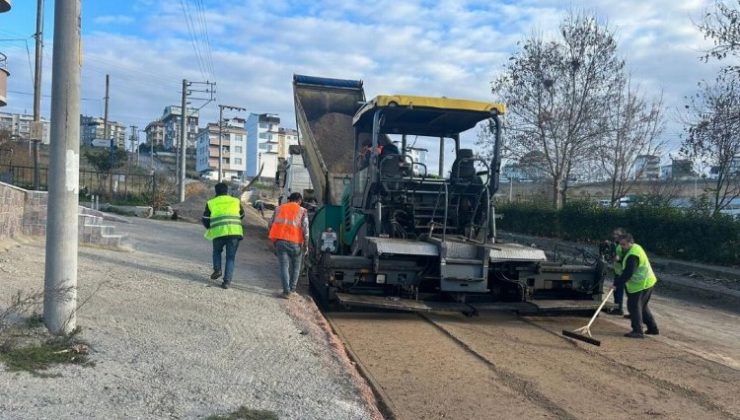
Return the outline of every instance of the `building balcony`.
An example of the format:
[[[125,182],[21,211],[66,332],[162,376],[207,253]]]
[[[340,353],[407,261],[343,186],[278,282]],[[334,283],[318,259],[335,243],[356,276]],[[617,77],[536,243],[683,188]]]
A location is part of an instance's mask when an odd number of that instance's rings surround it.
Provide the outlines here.
[[[209,142],[210,145],[218,147],[219,146],[219,142],[217,137],[215,138],[211,138]],[[229,137],[224,136],[224,137],[221,144],[223,146],[230,146],[231,144],[229,139],[227,138]]]
[[[6,67],[7,58],[4,53],[0,53],[0,106],[7,106],[7,79],[10,74]],[[0,12],[9,10],[9,4],[7,5],[8,9],[4,10],[0,10]],[[3,3],[4,1],[0,0],[0,8]]]

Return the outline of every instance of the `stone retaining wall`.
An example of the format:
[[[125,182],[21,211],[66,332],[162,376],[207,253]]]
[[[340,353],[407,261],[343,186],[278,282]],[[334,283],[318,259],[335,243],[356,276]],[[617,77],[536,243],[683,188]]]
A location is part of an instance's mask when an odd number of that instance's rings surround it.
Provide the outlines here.
[[[11,238],[22,234],[32,236],[46,236],[46,231],[48,204],[48,192],[42,191],[30,191],[0,182],[0,239]],[[114,247],[121,246],[124,236],[115,233],[115,227],[103,224],[104,218],[101,213],[80,207],[78,222],[79,240],[82,244],[93,244]]]
[[[22,232],[23,226],[24,212],[26,195],[26,191],[22,189],[0,182],[0,239],[12,238]]]

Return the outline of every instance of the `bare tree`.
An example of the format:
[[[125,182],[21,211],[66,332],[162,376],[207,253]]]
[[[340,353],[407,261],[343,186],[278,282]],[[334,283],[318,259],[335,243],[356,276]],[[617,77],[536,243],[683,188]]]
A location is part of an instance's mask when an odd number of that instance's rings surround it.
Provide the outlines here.
[[[712,84],[700,82],[701,92],[689,100],[687,108],[696,118],[686,129],[687,135],[682,144],[682,153],[691,158],[699,160],[713,168],[714,187],[710,189],[714,203],[713,214],[716,214],[727,207],[740,196],[740,170],[737,163],[740,158],[740,91],[740,81],[731,74],[722,72]]]
[[[740,9],[740,0],[729,2],[721,1],[717,0],[712,11],[706,13],[702,22],[697,25],[706,38],[711,38],[714,45],[703,58],[706,62],[711,58],[722,60],[729,56],[740,57]],[[739,66],[730,66],[727,68],[736,72],[740,70]]]
[[[613,207],[617,206],[620,199],[628,194],[636,182],[643,177],[647,164],[647,160],[642,166],[637,166],[639,156],[646,160],[659,154],[659,150],[664,146],[664,142],[657,139],[663,130],[662,97],[651,102],[636,88],[632,87],[628,78],[624,83],[622,88],[615,92],[607,122],[609,126],[608,134],[604,136],[600,143],[597,158],[599,165],[604,172],[610,185],[611,193],[610,200]]]
[[[559,40],[546,41],[540,36],[534,35],[528,38],[505,66],[503,74],[492,82],[493,94],[507,102],[510,111],[506,119],[507,143],[503,149],[507,156],[517,159],[532,151],[541,151],[546,163],[545,169],[552,182],[553,205],[560,209],[565,201],[569,180],[576,166],[596,154],[598,141],[608,129],[606,122],[609,99],[618,88],[624,69],[624,62],[616,54],[617,45],[611,30],[592,16],[571,14],[561,23]]]

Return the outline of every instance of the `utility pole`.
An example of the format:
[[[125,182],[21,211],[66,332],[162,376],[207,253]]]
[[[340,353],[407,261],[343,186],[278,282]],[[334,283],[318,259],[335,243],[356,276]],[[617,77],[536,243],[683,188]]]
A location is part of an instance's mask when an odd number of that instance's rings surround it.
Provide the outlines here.
[[[187,131],[186,133],[188,115],[186,108],[189,82],[185,79],[183,79],[182,84],[180,135],[180,160],[179,189],[179,202],[185,201],[185,186],[186,164],[186,149]]]
[[[43,47],[43,24],[44,0],[37,0],[36,32],[34,36],[35,38],[35,62],[34,85],[33,122],[31,133],[32,133],[31,139],[33,146],[33,165],[34,169],[33,176],[33,180],[34,190],[40,190],[39,157],[39,143],[43,138],[43,126],[40,121],[40,108]]]
[[[247,110],[245,108],[218,104],[219,110],[219,135],[218,139],[219,145],[218,176],[218,181],[221,182],[223,181],[223,172],[222,168],[223,164],[223,129],[223,110],[225,109],[244,112]]]
[[[137,167],[139,164],[139,147],[138,126],[134,125],[132,125],[131,127],[130,125],[131,131],[132,153],[132,159],[133,159],[135,153],[136,158],[135,160]]]
[[[43,321],[53,334],[68,334],[76,328],[77,283],[78,223],[80,104],[80,38],[81,0],[55,1],[52,86],[49,193],[48,205],[47,234],[45,262],[44,305]]]
[[[179,160],[177,165],[179,169],[179,175],[177,178],[179,182],[179,201],[182,202],[185,200],[185,185],[186,173],[187,129],[186,129],[189,117],[215,99],[215,82],[205,81],[207,82],[194,82],[183,79],[181,104],[182,112],[180,131],[180,149],[177,155]],[[200,100],[205,101],[199,108],[193,108],[193,114],[188,114],[187,109],[187,97],[194,92],[208,93],[211,97],[205,97],[191,98],[191,100]],[[188,89],[192,84],[199,85],[207,85],[206,89]]]
[[[218,140],[219,150],[218,157],[219,155],[218,164],[218,181],[219,183],[223,181],[222,161],[223,139],[222,133],[223,131],[223,106],[219,104],[219,129]]]
[[[108,139],[110,143],[109,148],[109,165],[110,167],[108,176],[109,180],[109,191],[111,200],[113,196],[113,175],[112,177],[114,158],[114,143],[113,139],[109,134],[108,116],[109,98],[109,75],[106,73],[105,82],[104,112],[104,134],[103,132],[104,139]]]

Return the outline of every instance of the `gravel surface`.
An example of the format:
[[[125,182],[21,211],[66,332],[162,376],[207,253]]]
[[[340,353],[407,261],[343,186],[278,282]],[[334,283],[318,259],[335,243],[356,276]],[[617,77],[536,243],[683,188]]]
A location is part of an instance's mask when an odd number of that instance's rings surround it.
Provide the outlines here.
[[[47,373],[62,375],[57,378],[38,378],[26,373],[10,373],[0,366],[0,418],[36,419],[41,418],[199,418],[232,412],[240,406],[275,411],[280,418],[321,419],[379,418],[366,384],[353,371],[325,328],[317,327],[318,318],[301,317],[301,312],[316,315],[314,303],[304,298],[288,301],[275,297],[278,286],[274,258],[264,240],[264,229],[248,226],[238,254],[233,288],[225,291],[206,279],[210,272],[210,244],[202,238],[203,228],[194,224],[134,219],[132,224],[118,224],[116,228],[130,235],[134,252],[119,252],[89,248],[80,249],[78,286],[81,303],[91,297],[78,313],[78,325],[82,327],[82,338],[92,344],[94,367],[64,366],[54,367]],[[44,244],[31,242],[17,245],[0,254],[0,305],[5,305],[17,289],[29,294],[43,287]]]

